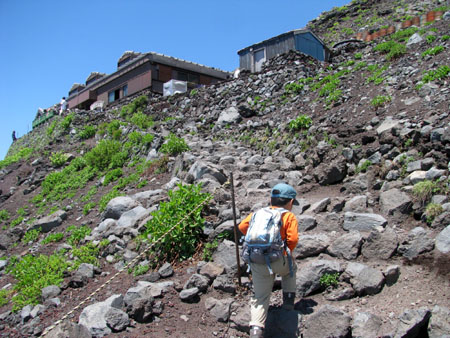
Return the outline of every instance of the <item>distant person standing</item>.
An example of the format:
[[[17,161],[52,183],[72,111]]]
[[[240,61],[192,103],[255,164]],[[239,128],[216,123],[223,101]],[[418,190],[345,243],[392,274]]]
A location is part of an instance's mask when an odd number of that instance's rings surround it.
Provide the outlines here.
[[[12,134],[12,138],[13,142],[17,140],[15,131],[13,129]]]
[[[66,111],[67,107],[67,102],[65,98],[66,97],[62,97],[60,104],[61,104],[60,111],[60,115],[64,114],[62,113]]]

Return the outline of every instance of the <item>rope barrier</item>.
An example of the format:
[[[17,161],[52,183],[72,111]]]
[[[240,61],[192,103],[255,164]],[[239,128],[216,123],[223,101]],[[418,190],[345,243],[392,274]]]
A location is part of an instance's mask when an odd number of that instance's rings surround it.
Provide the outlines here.
[[[124,271],[129,269],[131,267],[149,251],[170,233],[185,220],[190,217],[193,213],[209,201],[215,195],[217,191],[221,186],[217,186],[214,190],[212,194],[208,195],[205,199],[194,208],[184,217],[178,222],[169,229],[154,242],[152,243],[144,250],[110,278],[106,282],[100,286],[82,301],[76,306],[53,324],[47,327],[42,333],[41,337],[43,337],[69,317],[72,314],[88,301]],[[223,184],[226,186],[231,183],[228,181]]]

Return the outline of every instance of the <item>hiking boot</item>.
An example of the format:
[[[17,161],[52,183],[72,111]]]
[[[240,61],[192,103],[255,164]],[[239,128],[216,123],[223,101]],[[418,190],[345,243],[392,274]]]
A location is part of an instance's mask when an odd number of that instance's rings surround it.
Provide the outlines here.
[[[263,338],[264,334],[263,333],[263,328],[262,328],[258,326],[252,326],[250,330],[250,338]]]
[[[294,310],[295,294],[294,292],[283,292],[283,303],[282,308],[286,310]]]

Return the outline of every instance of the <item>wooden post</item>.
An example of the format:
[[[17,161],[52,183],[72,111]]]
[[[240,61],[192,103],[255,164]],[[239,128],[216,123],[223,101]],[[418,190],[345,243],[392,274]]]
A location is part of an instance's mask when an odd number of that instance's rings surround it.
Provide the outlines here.
[[[230,183],[231,187],[232,205],[233,214],[234,226],[234,233],[236,252],[237,267],[238,277],[238,285],[241,286],[241,280],[240,259],[239,255],[238,234],[238,229],[236,219],[235,199],[234,192],[234,188],[233,173],[230,173]]]

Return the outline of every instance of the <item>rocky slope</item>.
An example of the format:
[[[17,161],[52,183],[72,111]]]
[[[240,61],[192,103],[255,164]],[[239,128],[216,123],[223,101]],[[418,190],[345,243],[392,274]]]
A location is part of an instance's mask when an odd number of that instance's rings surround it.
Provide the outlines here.
[[[302,204],[294,209],[300,224],[300,242],[294,253],[298,264],[296,308],[289,312],[280,309],[280,282],[275,285],[266,331],[266,337],[442,337],[450,334],[449,319],[450,215],[448,170],[450,143],[449,108],[449,20],[444,18],[403,34],[386,36],[369,43],[349,42],[336,47],[331,64],[324,65],[294,51],[269,61],[260,74],[241,73],[237,79],[167,98],[149,97],[143,112],[155,122],[146,129],[119,113],[137,98],[132,97],[105,112],[75,111],[70,120],[59,116],[16,141],[8,152],[12,157],[28,146],[36,150],[28,157],[3,167],[0,185],[2,215],[0,276],[1,297],[8,299],[17,281],[8,270],[18,257],[49,255],[62,247],[70,250],[78,245],[93,243],[100,246],[97,264],[83,263],[76,270],[65,274],[62,282],[44,288],[36,306],[28,305],[12,313],[13,301],[5,301],[0,311],[0,336],[50,336],[191,337],[199,336],[247,337],[251,280],[242,265],[239,286],[233,238],[233,211],[229,178],[233,174],[237,221],[249,212],[267,204],[270,187],[283,180],[296,187]],[[127,269],[154,263],[135,239],[143,231],[150,216],[178,183],[202,183],[203,191],[214,195],[202,212],[206,220],[203,232],[204,242],[191,260],[158,262],[156,268],[135,277]],[[346,7],[328,12],[308,24],[331,45],[349,37],[349,31],[372,30],[446,4],[436,1],[354,1]],[[55,165],[57,156],[70,154],[64,167],[89,153],[103,139],[117,138],[123,144],[137,138],[136,133],[155,136],[149,144],[133,144],[118,179],[105,170],[58,198],[39,199],[53,174],[64,171]],[[184,139],[190,150],[165,158],[161,150],[170,132]],[[74,227],[88,226],[93,231],[77,243],[66,242]],[[392,49],[377,47],[388,41],[396,41],[395,56],[389,56]],[[88,125],[96,128],[95,137],[79,137]],[[61,242],[45,242],[49,234],[65,234]],[[150,161],[154,165],[138,172],[139,158]],[[54,328],[50,326],[63,317],[64,325]],[[114,120],[122,121],[114,135]],[[31,229],[43,229],[31,238]]]

